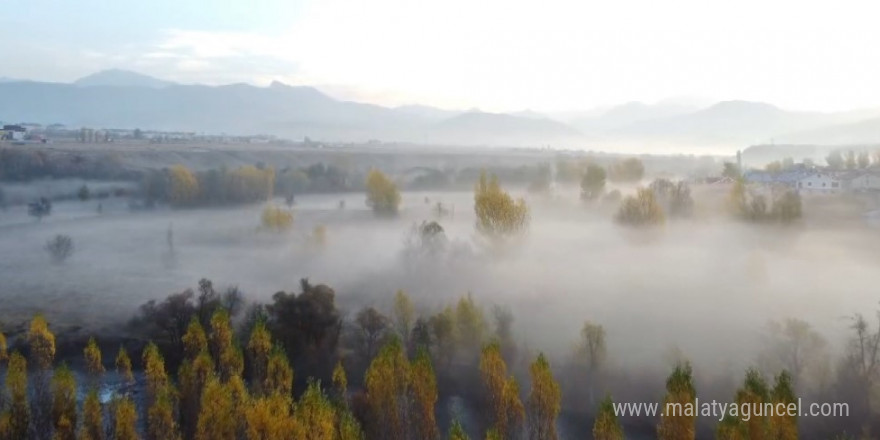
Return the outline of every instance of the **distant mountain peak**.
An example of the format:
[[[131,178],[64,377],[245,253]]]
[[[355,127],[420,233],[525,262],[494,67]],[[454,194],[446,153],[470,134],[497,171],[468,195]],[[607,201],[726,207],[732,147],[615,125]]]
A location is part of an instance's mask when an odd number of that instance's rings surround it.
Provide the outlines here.
[[[112,87],[134,87],[163,88],[176,84],[174,83],[132,71],[120,69],[107,69],[86,76],[76,80],[73,84],[82,87],[107,86]]]

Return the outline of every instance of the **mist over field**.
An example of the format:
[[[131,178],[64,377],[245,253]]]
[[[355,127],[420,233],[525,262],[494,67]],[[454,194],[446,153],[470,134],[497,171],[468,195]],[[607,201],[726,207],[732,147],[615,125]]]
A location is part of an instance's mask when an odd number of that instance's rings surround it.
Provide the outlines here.
[[[880,438],[880,122],[880,63],[875,60],[878,6],[869,4],[814,5],[791,1],[593,2],[502,0],[426,2],[321,0],[230,2],[199,0],[70,3],[8,0],[0,25],[0,249],[0,440],[552,440],[569,439],[866,440]]]

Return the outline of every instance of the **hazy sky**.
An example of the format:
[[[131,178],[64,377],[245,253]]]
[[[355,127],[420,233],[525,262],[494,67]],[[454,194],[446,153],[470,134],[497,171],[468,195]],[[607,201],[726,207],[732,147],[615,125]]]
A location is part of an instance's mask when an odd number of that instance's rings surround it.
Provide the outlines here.
[[[104,68],[126,68],[170,80],[213,84],[244,82],[264,85],[275,79],[292,84],[315,85],[338,97],[391,105],[421,103],[451,108],[478,107],[485,110],[574,110],[635,100],[650,102],[677,96],[768,101],[789,109],[836,110],[880,106],[880,28],[875,24],[880,8],[870,1],[668,0],[563,1],[553,0],[450,0],[426,2],[410,0],[343,1],[339,0],[292,1],[153,0],[146,2],[91,0],[5,0],[0,22],[0,76],[66,82]]]

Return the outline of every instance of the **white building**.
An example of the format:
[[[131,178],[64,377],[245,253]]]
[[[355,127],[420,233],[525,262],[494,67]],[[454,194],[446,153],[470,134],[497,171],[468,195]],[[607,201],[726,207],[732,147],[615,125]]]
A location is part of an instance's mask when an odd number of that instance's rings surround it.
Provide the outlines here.
[[[819,172],[806,175],[797,181],[797,188],[801,191],[823,193],[835,193],[839,192],[843,189],[840,178],[832,174],[823,172]]]
[[[866,171],[861,171],[846,176],[842,178],[843,185],[846,190],[855,192],[876,191],[880,190],[880,174]]]

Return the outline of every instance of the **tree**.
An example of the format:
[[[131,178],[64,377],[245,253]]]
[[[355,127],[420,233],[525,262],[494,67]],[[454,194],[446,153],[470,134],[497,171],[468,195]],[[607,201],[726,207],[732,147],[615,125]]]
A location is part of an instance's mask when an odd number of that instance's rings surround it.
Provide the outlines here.
[[[237,437],[238,425],[240,421],[237,414],[236,403],[232,390],[218,380],[215,376],[210,376],[206,384],[201,399],[195,440],[235,440]]]
[[[454,419],[450,427],[448,438],[450,440],[469,440],[469,438],[460,422]]]
[[[615,221],[622,225],[636,227],[654,226],[663,224],[665,220],[665,216],[661,207],[654,196],[654,192],[649,189],[643,188],[638,188],[636,196],[628,196],[624,199],[615,216]]]
[[[56,350],[54,334],[49,330],[48,323],[42,315],[36,315],[31,321],[27,337],[29,348],[30,365],[35,369],[32,382],[33,394],[31,413],[33,425],[36,429],[36,438],[43,439],[50,437],[53,424],[50,412],[52,401],[52,395],[50,387],[50,370],[53,364]]]
[[[415,407],[413,417],[419,439],[438,439],[439,435],[435,419],[435,407],[438,397],[438,391],[434,372],[429,355],[425,349],[420,349],[411,366],[411,390]]]
[[[793,190],[787,190],[773,202],[772,216],[777,220],[784,224],[789,224],[801,218],[802,216],[802,201],[798,192]]]
[[[34,217],[39,221],[45,216],[50,215],[52,210],[52,203],[48,198],[42,197],[39,200],[33,201],[28,204],[28,215]]]
[[[405,346],[409,349],[410,335],[415,318],[415,309],[408,294],[402,290],[398,290],[395,294],[392,315],[393,326],[403,341]]]
[[[294,419],[298,429],[305,433],[303,439],[312,439],[317,440],[326,439],[333,440],[336,433],[335,416],[335,412],[333,406],[321,388],[319,383],[315,381],[310,381],[305,392],[300,398],[294,411]]]
[[[206,348],[193,358],[184,360],[178,372],[178,379],[180,386],[180,396],[181,428],[185,438],[192,438],[196,431],[201,400],[205,385],[215,373],[214,362]]]
[[[59,234],[45,243],[44,248],[49,254],[53,262],[57,264],[63,263],[65,261],[71,256],[74,250],[74,246],[71,237]]]
[[[524,199],[515,200],[505,191],[501,187],[496,176],[487,177],[483,171],[475,188],[475,210],[477,218],[476,230],[485,236],[493,240],[499,240],[522,233],[528,225],[529,219],[529,210]]]
[[[532,388],[528,399],[530,416],[529,424],[530,438],[534,440],[555,440],[557,436],[555,424],[561,408],[561,390],[559,385],[553,377],[550,365],[542,352],[530,366],[530,372],[532,383]]]
[[[669,215],[673,217],[689,217],[693,209],[693,201],[691,194],[690,186],[684,181],[673,182],[667,179],[660,178],[653,181],[649,186],[658,201]]]
[[[55,434],[54,439],[61,440],[75,440],[75,428],[77,420],[77,389],[75,379],[72,372],[66,365],[62,365],[54,370],[54,374],[52,380],[52,401],[51,416]]]
[[[144,373],[146,377],[147,405],[152,406],[163,389],[169,385],[169,379],[165,370],[164,360],[157,346],[151,342],[144,348],[143,357]]]
[[[794,393],[792,379],[788,372],[784,370],[776,376],[774,386],[770,393],[770,398],[774,408],[785,408],[785,412],[779,411],[773,411],[770,417],[770,430],[768,438],[776,440],[794,440],[798,439],[798,415],[787,410],[790,406],[797,403],[797,399]]]
[[[172,206],[178,207],[191,205],[195,203],[199,194],[199,185],[196,176],[188,169],[182,165],[173,165],[169,171],[169,185],[167,197]]]
[[[268,359],[266,373],[266,378],[263,387],[266,394],[270,394],[290,395],[292,391],[293,379],[294,373],[290,366],[286,355],[282,347],[275,345]]]
[[[94,337],[91,337],[88,342],[84,350],[84,356],[86,363],[86,371],[89,378],[91,388],[96,388],[100,383],[101,376],[104,372],[104,367],[102,361],[102,357],[100,349],[95,341]]]
[[[783,170],[783,166],[781,162],[779,161],[774,161],[765,165],[765,171],[769,173],[774,174],[781,172]]]
[[[114,417],[115,421],[114,434],[114,440],[140,440],[137,429],[137,412],[135,404],[131,398],[126,396],[118,400],[115,404],[115,412]]]
[[[79,189],[77,193],[77,198],[78,196],[79,200],[84,202],[89,200],[91,196],[90,190],[89,190],[88,186],[84,184]]]
[[[871,160],[870,155],[867,151],[863,151],[859,153],[857,158],[858,168],[863,169],[867,169],[871,164]]]
[[[628,158],[613,164],[609,169],[609,177],[611,181],[620,182],[639,182],[644,176],[644,166],[641,160],[637,158]]]
[[[787,378],[795,384],[800,384],[806,372],[817,373],[823,362],[828,356],[825,350],[826,342],[806,321],[790,318],[780,322],[770,322],[766,345],[760,356],[764,371],[772,371],[785,370]]]
[[[525,410],[519,397],[519,387],[514,377],[507,377],[507,368],[500,351],[500,346],[494,342],[484,346],[480,360],[480,370],[483,382],[489,398],[490,418],[491,424],[501,439],[515,438],[523,423],[525,416]]]
[[[217,365],[217,371],[219,372],[221,380],[225,382],[230,380],[232,376],[241,376],[243,368],[243,360],[240,351],[233,341],[233,331],[229,319],[229,315],[226,310],[221,308],[215,311],[211,319],[211,341],[212,353]]]
[[[114,363],[116,366],[118,375],[122,378],[125,383],[131,384],[134,380],[132,372],[132,368],[131,361],[124,347],[121,345]]]
[[[4,415],[8,417],[8,439],[23,439],[28,438],[28,429],[31,419],[31,415],[28,400],[27,360],[16,351],[10,356],[5,381],[7,391],[9,395],[9,407]]]
[[[97,389],[93,387],[87,394],[83,403],[83,421],[80,433],[80,440],[104,440],[104,432],[103,411]]]
[[[594,440],[624,440],[624,433],[616,414],[614,408],[612,399],[610,395],[606,395],[599,407],[599,410],[594,422],[592,430]]]
[[[436,359],[443,359],[447,365],[450,364],[456,352],[458,343],[458,337],[456,329],[455,311],[448,305],[444,310],[431,317],[428,323],[433,339]]]
[[[485,332],[486,327],[486,323],[483,310],[475,301],[470,291],[466,296],[462,296],[458,302],[455,311],[455,321],[457,329],[457,335],[460,339],[463,348],[472,350],[474,356],[480,350]]]
[[[295,363],[298,359],[304,360],[302,368],[314,367],[314,371],[302,370],[304,377],[314,376],[319,378],[329,370],[336,361],[335,356],[341,328],[341,318],[335,303],[335,293],[331,287],[322,284],[313,286],[304,278],[301,282],[302,290],[300,294],[280,292],[273,295],[273,303],[266,306],[267,316],[267,325],[274,337],[293,358]],[[318,368],[324,364],[324,369]]]
[[[829,167],[830,168],[835,170],[839,170],[844,168],[844,159],[842,154],[838,151],[833,151],[827,155],[825,160]]]
[[[276,393],[271,395],[261,397],[249,403],[244,409],[245,429],[246,438],[250,439],[271,440],[277,440],[298,439],[303,433],[294,421],[292,412],[293,404],[290,396]]]
[[[376,169],[372,169],[369,173],[366,180],[367,204],[377,216],[393,216],[398,213],[401,197],[396,185],[390,178],[380,171]]]
[[[857,158],[855,152],[851,150],[848,150],[845,156],[845,163],[846,169],[851,170],[852,170],[856,169],[857,165]]]
[[[724,162],[723,165],[722,176],[733,179],[737,179],[741,178],[741,172],[738,165],[733,162]]]
[[[256,395],[263,395],[263,386],[266,379],[266,375],[269,357],[272,349],[271,335],[266,327],[264,319],[258,319],[253,328],[248,343],[248,352],[251,362],[251,372],[253,387]]]
[[[759,408],[769,401],[769,390],[765,380],[756,369],[749,369],[746,374],[744,385],[737,391],[735,401],[739,406],[748,405],[752,408]],[[747,421],[743,421],[743,428],[749,439],[755,439],[760,440],[768,437],[768,414],[764,411],[755,411]]]
[[[181,438],[176,419],[175,409],[177,397],[174,388],[169,384],[160,389],[153,404],[148,408],[147,415],[147,440],[178,440]]]
[[[288,210],[285,210],[277,206],[265,206],[261,215],[261,223],[263,228],[275,232],[282,232],[291,228],[294,221],[294,217],[292,212]]]
[[[662,406],[661,420],[657,428],[659,440],[693,440],[695,436],[695,419],[696,413],[694,408],[696,395],[692,379],[692,370],[689,363],[678,364],[668,378],[666,384],[666,394]],[[691,405],[691,413],[685,410]]]
[[[607,350],[605,338],[606,334],[604,329],[601,325],[586,321],[583,326],[580,335],[580,339],[575,348],[575,360],[579,367],[585,369],[589,387],[589,397],[590,401],[594,401],[594,385],[597,381],[598,375],[605,362],[607,355]]]
[[[0,365],[1,365],[8,361],[8,351],[7,340],[4,334],[0,331]]]
[[[367,401],[371,416],[370,420],[375,424],[370,428],[376,438],[390,438],[399,439],[408,437],[410,414],[408,405],[400,405],[409,397],[410,379],[410,367],[399,340],[393,337],[390,342],[383,346],[378,355],[374,358],[365,374],[365,382],[367,397]]]
[[[372,359],[375,355],[381,341],[389,325],[389,319],[372,307],[368,307],[361,310],[356,316],[355,321],[360,330],[365,359]]]
[[[591,201],[595,200],[603,194],[606,182],[606,172],[604,168],[598,165],[590,163],[587,167],[586,171],[583,176],[580,183],[581,189],[581,199]]]

